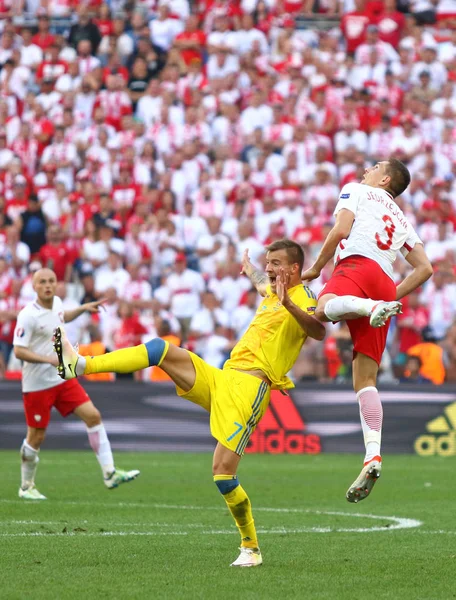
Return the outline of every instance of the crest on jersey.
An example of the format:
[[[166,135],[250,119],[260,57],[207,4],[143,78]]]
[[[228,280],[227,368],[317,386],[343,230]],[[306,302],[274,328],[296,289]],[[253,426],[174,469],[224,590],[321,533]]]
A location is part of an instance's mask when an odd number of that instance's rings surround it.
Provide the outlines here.
[[[15,336],[20,338],[24,337],[25,333],[25,330],[21,327],[17,327],[15,331]]]

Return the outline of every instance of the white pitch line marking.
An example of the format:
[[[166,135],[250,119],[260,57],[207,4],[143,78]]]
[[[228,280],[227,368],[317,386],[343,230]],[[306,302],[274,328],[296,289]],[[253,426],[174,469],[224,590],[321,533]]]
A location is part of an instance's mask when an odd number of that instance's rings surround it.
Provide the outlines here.
[[[418,520],[400,517],[336,511],[324,511],[300,508],[256,507],[255,511],[282,513],[294,513],[350,517],[376,520],[391,521],[393,523],[383,526],[363,527],[359,528],[335,527],[307,527],[291,529],[281,528],[266,529],[261,532],[266,533],[284,534],[289,533],[364,533],[416,528],[421,526],[422,522]],[[117,504],[98,503],[90,503],[91,505],[106,506],[112,507],[121,506],[158,508],[176,510],[214,510],[221,511],[223,507],[205,507],[189,505],[178,505],[156,504],[143,505],[138,503],[121,503]],[[159,532],[126,532],[125,535],[157,535]],[[120,532],[100,532],[98,533],[87,533],[87,535],[124,535]],[[77,505],[84,505],[88,502],[77,502],[57,501],[56,504]],[[160,532],[160,535],[175,535],[183,532],[168,532]],[[24,523],[20,522],[16,524],[54,524],[50,522]],[[9,534],[5,533],[0,536],[17,536],[20,534]],[[65,525],[66,522],[57,522],[56,525]],[[211,530],[206,533],[218,533],[218,531]],[[22,502],[10,500],[4,500],[4,502]],[[233,533],[229,530],[221,530],[225,533]],[[50,533],[44,535],[59,535]],[[145,526],[153,526],[151,523]],[[135,523],[134,527],[139,526]]]

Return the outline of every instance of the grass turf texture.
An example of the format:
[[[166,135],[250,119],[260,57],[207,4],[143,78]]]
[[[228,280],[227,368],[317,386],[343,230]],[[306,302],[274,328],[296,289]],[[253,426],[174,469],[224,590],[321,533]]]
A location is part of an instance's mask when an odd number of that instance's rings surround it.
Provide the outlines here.
[[[38,473],[38,488],[50,499],[37,503],[18,499],[19,452],[0,452],[3,484],[0,494],[0,595],[3,600],[47,599],[195,599],[230,598],[257,599],[296,598],[338,600],[368,597],[408,600],[445,600],[456,597],[456,527],[454,520],[455,484],[452,459],[389,456],[371,497],[358,504],[348,504],[343,496],[360,469],[359,457],[343,455],[300,456],[246,456],[238,474],[252,501],[264,559],[263,567],[252,569],[230,569],[228,565],[237,557],[238,535],[231,518],[211,478],[211,456],[202,454],[117,454],[120,468],[141,468],[141,478],[112,491],[104,488],[94,456],[87,452],[55,452],[43,450]],[[419,527],[395,529],[391,516],[422,521]],[[381,531],[360,532],[355,529],[382,527]],[[281,507],[284,511],[261,510]]]

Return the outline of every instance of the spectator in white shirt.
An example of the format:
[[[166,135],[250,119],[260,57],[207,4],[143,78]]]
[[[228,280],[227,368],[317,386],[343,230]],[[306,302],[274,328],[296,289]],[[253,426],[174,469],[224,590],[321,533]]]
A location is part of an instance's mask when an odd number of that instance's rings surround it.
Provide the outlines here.
[[[208,337],[214,333],[217,323],[228,328],[229,318],[228,314],[220,307],[220,302],[212,291],[207,291],[202,294],[202,307],[191,317],[190,325],[189,338],[195,340],[195,352],[201,356],[204,350]]]
[[[442,63],[437,60],[437,47],[428,43],[422,48],[421,55],[421,60],[414,65],[412,69],[410,79],[412,84],[416,85],[420,85],[420,74],[424,71],[429,71],[431,79],[431,84],[434,89],[439,90],[446,82],[448,78],[448,73],[446,68]]]
[[[183,31],[183,23],[178,19],[173,19],[169,17],[169,7],[165,4],[161,3],[158,9],[158,16],[159,17],[149,22],[150,36],[152,43],[160,48],[164,51],[168,51],[171,47],[174,39],[177,35]]]
[[[31,29],[25,26],[21,31],[22,41],[22,45],[20,50],[21,54],[21,59],[20,64],[29,68],[34,71],[36,70],[39,65],[43,60],[43,52],[40,47],[32,42],[32,38],[33,34]]]
[[[183,340],[186,339],[192,317],[201,306],[200,295],[205,289],[205,283],[201,274],[188,268],[185,253],[177,253],[175,261],[174,272],[169,275],[166,281],[167,300],[166,305],[169,306],[172,313],[178,320],[181,326]]]
[[[130,281],[130,276],[126,270],[122,267],[122,261],[121,256],[112,250],[110,250],[107,262],[108,263],[98,269],[95,276],[95,290],[98,295],[101,296],[106,293],[106,290],[110,288],[115,288],[118,298],[123,298]]]
[[[230,326],[235,332],[236,339],[240,339],[248,328],[255,315],[259,303],[257,290],[253,288],[247,291],[246,300],[245,304],[239,306],[231,313]]]

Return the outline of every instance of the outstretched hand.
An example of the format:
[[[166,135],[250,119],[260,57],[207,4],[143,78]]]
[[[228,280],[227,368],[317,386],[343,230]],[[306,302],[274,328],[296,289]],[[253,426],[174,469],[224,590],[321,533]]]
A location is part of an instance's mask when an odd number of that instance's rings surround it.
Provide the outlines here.
[[[253,265],[252,264],[249,257],[249,252],[248,248],[244,250],[244,251],[242,259],[242,267],[240,273],[242,275],[247,275],[248,277],[248,268]]]
[[[283,268],[281,268],[276,278],[276,292],[280,302],[285,307],[290,300],[288,293],[288,288],[290,281],[290,275],[285,272]]]
[[[85,311],[86,311],[92,314],[100,312],[100,308],[106,311],[106,309],[103,304],[107,301],[107,298],[104,298],[97,301],[91,302],[84,304]]]
[[[312,266],[304,272],[301,276],[301,280],[306,281],[311,281],[318,278],[320,276],[320,272],[316,267]]]

